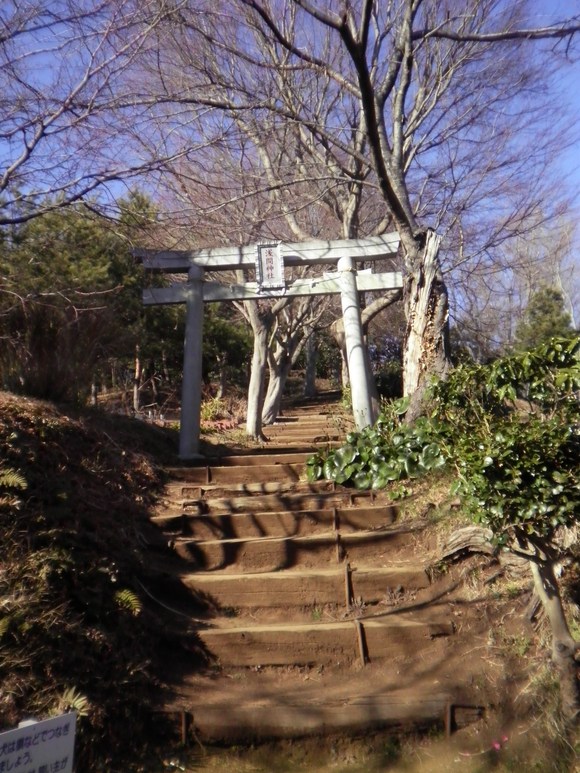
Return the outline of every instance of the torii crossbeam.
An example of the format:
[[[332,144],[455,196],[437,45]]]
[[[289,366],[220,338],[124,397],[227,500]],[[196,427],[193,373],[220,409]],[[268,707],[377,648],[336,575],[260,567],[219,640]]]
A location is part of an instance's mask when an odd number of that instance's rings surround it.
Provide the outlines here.
[[[252,300],[334,293],[340,293],[341,297],[354,418],[358,430],[372,424],[374,420],[364,356],[364,342],[361,322],[359,292],[377,290],[398,289],[402,287],[402,276],[398,271],[375,274],[367,270],[356,273],[356,262],[395,258],[399,245],[399,236],[391,234],[354,240],[316,241],[293,244],[257,244],[236,248],[227,247],[194,251],[169,251],[137,250],[133,253],[147,269],[173,273],[188,273],[188,280],[168,287],[147,289],[142,293],[145,305],[185,303],[187,308],[185,330],[179,454],[183,460],[199,457],[203,307],[204,302]],[[242,284],[227,285],[204,280],[204,269],[214,271],[227,270],[254,267],[259,281]],[[296,280],[286,285],[284,277],[285,266],[318,265],[337,265],[337,274]]]

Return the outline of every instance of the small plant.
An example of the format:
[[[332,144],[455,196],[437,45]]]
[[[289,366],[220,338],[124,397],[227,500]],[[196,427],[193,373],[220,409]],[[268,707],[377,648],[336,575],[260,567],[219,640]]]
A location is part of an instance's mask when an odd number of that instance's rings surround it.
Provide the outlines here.
[[[215,421],[220,419],[227,415],[227,407],[225,402],[223,399],[216,397],[212,397],[203,401],[200,410],[200,416],[202,421]]]
[[[532,645],[532,641],[530,637],[523,634],[509,635],[502,631],[500,633],[500,646],[505,650],[506,654],[521,658],[528,654]]]
[[[350,387],[343,387],[342,390],[341,405],[344,411],[352,411],[352,393]]]
[[[392,500],[400,500],[405,498],[411,495],[412,491],[410,488],[404,485],[400,485],[391,490],[390,495]]]
[[[4,467],[0,467],[0,488],[25,490],[27,487],[27,483],[22,474],[11,468]]]
[[[445,463],[439,439],[439,427],[435,420],[420,419],[412,425],[402,423],[401,416],[406,412],[408,401],[403,400],[393,403],[388,411],[382,413],[375,425],[358,432],[351,432],[346,437],[346,444],[336,450],[316,454],[307,461],[307,475],[309,481],[325,478],[340,484],[353,485],[359,489],[382,489],[392,482],[408,478],[414,478],[442,467]],[[407,489],[400,491],[400,497],[407,495]]]
[[[75,711],[81,717],[89,716],[90,710],[90,703],[87,697],[79,692],[75,687],[65,689],[58,699],[53,712],[55,716],[65,712]]]
[[[124,589],[117,591],[114,595],[114,600],[119,608],[125,610],[134,616],[138,616],[142,610],[142,603],[138,596],[132,591],[128,589]]]

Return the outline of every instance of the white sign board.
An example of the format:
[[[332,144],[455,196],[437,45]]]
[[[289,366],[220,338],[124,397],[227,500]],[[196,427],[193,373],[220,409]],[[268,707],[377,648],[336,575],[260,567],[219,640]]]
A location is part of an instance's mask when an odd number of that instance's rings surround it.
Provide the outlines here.
[[[73,773],[73,759],[76,724],[76,713],[72,712],[43,721],[27,723],[20,727],[0,734],[0,773]]]
[[[258,254],[256,263],[257,281],[259,287],[267,289],[279,289],[285,287],[284,270],[284,263],[283,258],[279,244],[265,244],[256,246]]]

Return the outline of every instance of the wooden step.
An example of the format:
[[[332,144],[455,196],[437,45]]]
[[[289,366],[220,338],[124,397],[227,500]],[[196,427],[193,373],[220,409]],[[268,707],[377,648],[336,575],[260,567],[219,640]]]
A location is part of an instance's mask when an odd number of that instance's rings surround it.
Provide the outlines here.
[[[263,425],[262,431],[272,431],[296,428],[304,430],[314,429],[316,431],[323,430],[321,431],[329,430],[335,432],[340,429],[339,424],[340,420],[328,414],[311,414],[307,416],[287,416],[280,419],[271,424]]]
[[[344,443],[344,433],[337,431],[314,431],[307,428],[290,429],[271,431],[264,431],[264,435],[269,442],[274,443],[291,443],[295,444],[299,443],[310,444],[317,446],[323,445],[330,442]]]
[[[340,433],[344,438],[344,433],[332,422],[303,421],[294,423],[290,422],[264,426],[262,431],[265,435],[274,437],[280,434],[305,434],[309,433],[311,437],[314,435],[322,435],[331,434],[336,435]]]
[[[384,555],[386,550],[399,546],[408,539],[409,532],[401,529],[385,529],[352,533],[336,531],[329,531],[298,536],[237,538],[204,540],[178,539],[173,543],[174,550],[181,558],[194,564],[197,570],[214,571],[219,569],[234,568],[238,571],[276,571],[298,565],[303,567],[339,563],[345,559],[352,560],[367,557],[370,552],[379,558]]]
[[[354,506],[360,503],[370,504],[376,498],[373,492],[344,490],[297,493],[288,493],[288,490],[282,490],[278,493],[255,495],[250,497],[232,495],[231,497],[205,498],[194,497],[190,499],[185,498],[181,501],[165,501],[157,509],[158,515],[177,515],[181,513],[221,515],[229,513],[251,513],[281,511],[299,511],[335,507],[345,508]]]
[[[213,498],[227,496],[250,496],[267,494],[296,493],[309,493],[332,492],[338,488],[333,481],[321,480],[312,482],[300,481],[256,481],[254,476],[254,480],[248,483],[216,484],[212,485],[204,484],[198,484],[187,481],[173,481],[165,486],[164,498],[178,502],[189,499]],[[338,487],[340,491],[350,492],[346,488]]]
[[[375,603],[384,599],[388,591],[398,588],[411,589],[425,588],[429,586],[429,578],[425,569],[406,565],[385,567],[357,567],[349,573],[344,565],[339,567],[245,574],[233,573],[180,573],[179,578],[184,586],[199,593],[208,594],[221,608],[276,607],[306,607],[330,604],[347,604],[352,599],[363,599],[365,603]]]
[[[453,635],[453,626],[451,622],[421,622],[393,616],[368,620],[352,620],[327,623],[275,624],[202,630],[198,632],[201,640],[211,654],[218,659],[221,666],[241,666],[245,667],[266,666],[318,665],[349,665],[358,661],[363,663],[393,658],[428,647],[434,637]]]
[[[441,690],[428,685],[412,690],[384,690],[379,683],[377,689],[359,694],[346,692],[325,698],[318,687],[309,688],[304,682],[290,691],[279,692],[281,688],[249,692],[244,682],[238,684],[229,679],[226,684],[214,686],[224,697],[219,700],[208,700],[206,691],[197,687],[189,693],[186,689],[165,704],[164,711],[191,715],[197,739],[205,743],[248,743],[272,739],[299,738],[317,736],[366,733],[388,728],[437,725],[450,727],[450,714],[456,725],[461,722],[459,711],[454,711],[452,691]],[[472,706],[471,721],[482,715],[482,710]]]
[[[150,519],[168,534],[186,536],[202,540],[221,538],[228,539],[250,537],[283,537],[317,533],[334,527],[345,533],[361,529],[378,529],[392,524],[398,519],[398,508],[393,505],[387,505],[330,508],[308,510],[241,513],[232,513],[212,515],[200,514],[157,515]]]
[[[195,476],[198,467],[210,467],[262,466],[266,463],[274,465],[283,464],[305,464],[312,455],[309,451],[299,451],[288,453],[279,453],[266,450],[263,454],[257,453],[238,454],[219,457],[207,457],[200,461],[192,462],[191,466],[167,468],[166,472],[172,478],[189,482],[191,473]],[[267,455],[267,459],[263,458]]]
[[[298,482],[305,477],[305,466],[302,461],[297,463],[286,463],[262,464],[258,467],[254,465],[190,467],[180,472],[183,480],[190,484],[229,484],[227,485],[254,483],[258,481],[279,482],[285,481]],[[173,483],[172,486],[185,485]]]

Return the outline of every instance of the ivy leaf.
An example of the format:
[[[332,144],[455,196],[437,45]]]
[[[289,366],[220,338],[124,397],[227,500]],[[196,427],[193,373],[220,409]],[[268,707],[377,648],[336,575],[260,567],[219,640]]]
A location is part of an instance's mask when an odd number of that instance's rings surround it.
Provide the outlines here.
[[[435,443],[430,443],[424,447],[420,455],[419,462],[421,466],[425,468],[425,470],[431,470],[442,466],[445,464],[445,460],[442,454],[439,446]]]
[[[373,479],[370,473],[365,471],[359,471],[352,478],[354,485],[357,489],[363,490],[371,488],[373,481]]]

